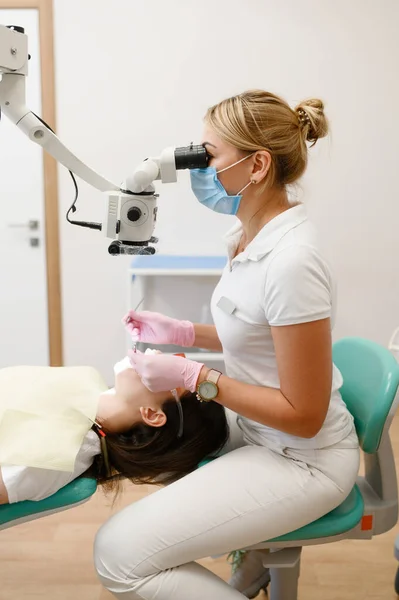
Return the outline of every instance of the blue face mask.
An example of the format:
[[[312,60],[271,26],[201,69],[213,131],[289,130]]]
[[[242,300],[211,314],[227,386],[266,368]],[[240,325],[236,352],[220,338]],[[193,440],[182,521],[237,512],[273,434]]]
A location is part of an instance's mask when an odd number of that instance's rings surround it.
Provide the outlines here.
[[[198,169],[192,169],[190,172],[192,190],[200,203],[216,212],[224,214],[233,215],[237,214],[242,196],[242,192],[253,182],[249,182],[236,196],[229,196],[224,187],[218,179],[217,174],[227,170],[242,162],[251,156],[252,154],[243,158],[235,163],[217,172],[214,167],[210,167]]]

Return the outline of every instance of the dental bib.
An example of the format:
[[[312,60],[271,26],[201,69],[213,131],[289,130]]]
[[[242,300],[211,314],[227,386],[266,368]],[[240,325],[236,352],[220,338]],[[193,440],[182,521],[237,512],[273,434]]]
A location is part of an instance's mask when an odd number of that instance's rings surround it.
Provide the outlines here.
[[[96,416],[100,394],[107,390],[107,386],[97,371],[91,367],[40,367],[18,366],[0,369],[0,465],[15,465],[62,471],[73,472],[76,458],[85,436],[91,427]]]

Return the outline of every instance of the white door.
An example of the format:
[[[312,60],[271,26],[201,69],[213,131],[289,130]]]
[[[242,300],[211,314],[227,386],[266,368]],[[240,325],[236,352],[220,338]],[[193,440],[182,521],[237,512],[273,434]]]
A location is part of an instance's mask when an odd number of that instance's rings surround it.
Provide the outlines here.
[[[47,309],[46,260],[44,229],[44,191],[42,149],[31,141],[3,115],[0,122],[0,308],[0,367],[15,365],[49,365],[49,356]],[[39,47],[39,15],[36,9],[0,9],[0,24],[23,26],[28,37],[29,52],[31,57],[27,79],[27,105],[35,114],[41,115],[41,81]]]

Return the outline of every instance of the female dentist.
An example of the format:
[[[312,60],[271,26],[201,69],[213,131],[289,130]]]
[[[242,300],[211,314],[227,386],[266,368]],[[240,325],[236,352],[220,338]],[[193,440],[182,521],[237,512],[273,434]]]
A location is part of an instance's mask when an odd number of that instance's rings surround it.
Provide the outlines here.
[[[197,392],[199,401],[215,401],[234,412],[242,438],[218,459],[118,512],[101,527],[95,540],[95,564],[101,582],[117,598],[128,600],[233,600],[254,594],[247,576],[232,578],[230,585],[194,561],[205,557],[224,554],[285,534],[316,520],[342,503],[354,485],[359,465],[358,442],[352,418],[340,396],[341,374],[333,364],[331,332],[335,312],[334,285],[329,268],[320,253],[303,205],[289,203],[286,187],[299,179],[307,166],[307,141],[313,144],[329,130],[322,101],[315,99],[302,102],[293,110],[281,97],[255,89],[225,100],[207,111],[203,142],[211,157],[208,168],[191,171],[192,190],[200,203],[215,211],[238,216],[238,222],[226,235],[228,262],[212,296],[211,307],[215,326],[176,320],[156,313],[131,311],[125,320],[134,340],[154,343],[201,347],[224,352],[226,375],[179,356],[131,354],[131,362],[147,388],[153,392],[181,388]],[[252,573],[252,580],[262,581],[262,572]]]

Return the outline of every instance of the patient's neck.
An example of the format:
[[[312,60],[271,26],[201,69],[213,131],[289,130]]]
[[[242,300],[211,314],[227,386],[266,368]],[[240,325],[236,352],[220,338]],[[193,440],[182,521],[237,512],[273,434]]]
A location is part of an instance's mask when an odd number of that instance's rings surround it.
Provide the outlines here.
[[[121,433],[130,429],[132,426],[141,421],[141,415],[139,409],[130,404],[113,389],[100,393],[96,418],[98,423],[111,433]]]

